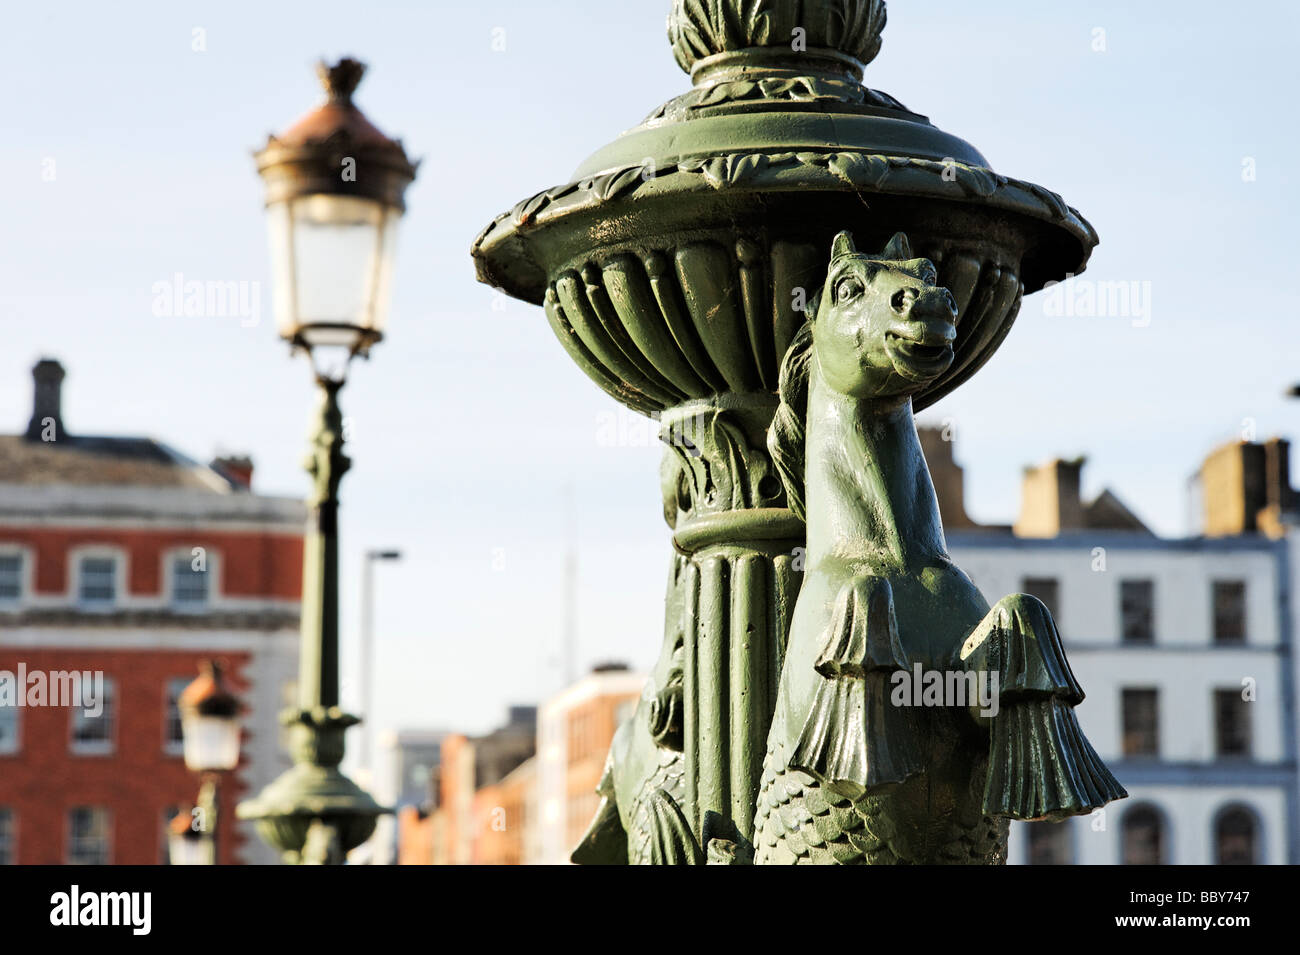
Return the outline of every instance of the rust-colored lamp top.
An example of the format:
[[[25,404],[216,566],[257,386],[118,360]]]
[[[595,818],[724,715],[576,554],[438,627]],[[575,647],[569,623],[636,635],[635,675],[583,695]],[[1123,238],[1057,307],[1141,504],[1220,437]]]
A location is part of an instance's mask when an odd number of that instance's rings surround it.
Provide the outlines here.
[[[404,190],[414,178],[418,164],[407,156],[400,140],[388,137],[369,121],[352,100],[367,67],[363,63],[348,56],[331,65],[321,60],[316,68],[327,99],[294,122],[283,134],[269,136],[266,146],[255,155],[259,172],[267,184],[267,205],[307,195],[344,195],[375,200],[400,211],[404,210]]]
[[[232,718],[238,715],[242,707],[238,698],[230,689],[224,679],[223,668],[219,662],[205,659],[200,665],[200,675],[183,690],[178,699],[178,705],[182,712],[189,712],[204,716]]]
[[[376,146],[401,147],[372,124],[353,102],[352,97],[366,70],[366,65],[348,56],[331,66],[324,61],[317,62],[317,73],[326,92],[327,100],[300,118],[284,133],[273,138],[285,145],[302,145],[325,142],[334,137],[342,136],[355,143]]]

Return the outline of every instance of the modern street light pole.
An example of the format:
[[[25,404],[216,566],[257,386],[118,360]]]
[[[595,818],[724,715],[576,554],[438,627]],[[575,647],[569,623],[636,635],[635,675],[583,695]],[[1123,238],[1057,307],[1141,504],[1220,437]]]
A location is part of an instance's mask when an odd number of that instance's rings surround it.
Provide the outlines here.
[[[366,67],[347,57],[333,66],[318,66],[328,99],[255,155],[265,185],[273,264],[275,311],[281,337],[310,358],[320,396],[306,467],[313,480],[305,538],[298,705],[281,715],[289,728],[293,767],[236,810],[239,817],[256,820],[261,836],[291,863],[342,864],[348,852],[370,837],[384,808],[340,771],[346,729],[361,721],[340,708],[339,676],[338,488],[351,462],[343,452],[343,419],[338,400],[352,357],[363,356],[383,337],[392,275],[397,224],[404,210],[404,194],[417,169],[400,144],[375,128],[351,101]]]
[[[362,712],[369,713],[371,709],[374,656],[373,613],[374,564],[379,561],[398,561],[403,556],[399,550],[368,550],[365,555],[362,583],[361,666],[360,682]],[[374,768],[372,763],[373,721],[362,727],[361,744],[359,763],[364,769],[372,786],[374,785]]]

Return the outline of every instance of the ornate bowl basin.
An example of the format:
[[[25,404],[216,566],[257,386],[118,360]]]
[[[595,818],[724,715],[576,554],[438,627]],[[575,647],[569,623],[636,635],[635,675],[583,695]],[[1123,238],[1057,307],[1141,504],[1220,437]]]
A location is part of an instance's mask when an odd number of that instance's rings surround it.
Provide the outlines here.
[[[1022,295],[1083,269],[1098,237],[1090,225],[1053,191],[994,173],[976,149],[859,81],[862,64],[844,53],[825,49],[794,57],[787,50],[766,47],[719,53],[689,62],[696,85],[583,162],[569,183],[540,192],[498,217],[479,235],[472,248],[479,279],[525,301],[543,305],[555,333],[572,358],[601,388],[629,407],[647,413],[720,392],[775,391],[780,358],[804,317],[802,305],[821,285],[834,233],[848,228],[862,251],[881,247],[896,230],[906,232],[916,253],[931,259],[960,307],[955,363],[914,404],[922,408],[955,388],[992,356],[1014,322]]]

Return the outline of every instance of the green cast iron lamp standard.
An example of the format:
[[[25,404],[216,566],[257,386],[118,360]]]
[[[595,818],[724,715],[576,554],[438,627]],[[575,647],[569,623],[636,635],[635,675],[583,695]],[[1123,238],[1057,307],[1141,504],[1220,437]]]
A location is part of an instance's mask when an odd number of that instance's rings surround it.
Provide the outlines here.
[[[953,723],[970,752],[970,770],[916,774],[934,754],[910,752],[873,778],[863,764],[825,765],[838,739],[799,737],[807,721],[850,744],[845,726],[866,714],[816,703],[820,691],[862,702],[857,659],[822,656],[814,626],[796,644],[792,625],[812,543],[787,465],[773,459],[767,444],[790,351],[805,342],[840,232],[851,233],[862,250],[889,249],[896,233],[906,234],[910,256],[934,268],[927,284],[949,296],[955,312],[943,362],[930,341],[894,343],[916,363],[932,362],[909,390],[900,434],[912,429],[911,414],[954,390],[994,355],[1016,318],[1023,296],[1084,269],[1098,236],[1056,192],[995,172],[976,148],[861,80],[882,42],[884,0],[673,0],[668,21],[669,42],[693,86],[585,160],[570,180],[527,197],[487,226],[471,247],[480,280],[542,308],[561,345],[582,371],[617,402],[658,419],[666,447],[661,474],[663,505],[673,544],[662,649],[638,710],[614,737],[596,818],[573,858],[586,863],[745,862],[765,838],[774,796],[782,813],[794,797],[789,785],[817,780],[803,767],[773,767],[773,749],[783,737],[826,780],[825,791],[800,796],[812,822],[763,849],[761,862],[917,860],[909,848],[820,852],[830,798],[851,803],[839,832],[855,845],[905,815],[858,810],[862,784],[906,787],[915,810],[929,778],[942,791],[974,778],[994,729]],[[973,597],[956,608],[912,602],[911,574],[864,566],[850,574],[847,612],[861,599],[883,608],[886,586],[895,594],[903,659],[928,618],[948,620],[945,638],[975,622]],[[985,833],[982,804],[970,804],[971,861],[1000,861],[1005,853],[1005,825]],[[858,542],[867,549],[936,552],[943,533],[920,539],[904,526]],[[860,461],[913,473],[918,461],[901,445],[864,450]],[[1117,792],[1108,779],[1082,798],[1066,790],[1086,774],[1062,783],[1059,811],[1075,811]],[[1020,606],[999,609],[1028,624],[1016,631],[1054,650],[1047,622]],[[1052,706],[1078,702],[1071,679],[1057,672],[1039,689]],[[978,652],[988,670],[1002,665],[990,655],[1003,639],[987,632]],[[826,435],[825,421],[803,421],[807,433]],[[808,504],[816,513],[837,503],[824,495]],[[854,635],[859,613],[840,614]],[[872,646],[890,631],[876,626]]]
[[[240,818],[257,820],[259,833],[291,863],[336,864],[371,835],[384,808],[340,771],[346,730],[360,721],[339,707],[338,487],[350,463],[343,451],[343,421],[338,399],[352,357],[365,356],[382,337],[388,310],[398,220],[404,212],[404,194],[417,169],[400,144],[377,130],[351,101],[365,66],[347,57],[331,67],[321,63],[319,71],[328,99],[256,154],[258,169],[265,183],[277,323],[281,337],[310,357],[320,395],[306,468],[312,478],[309,525],[305,537],[298,705],[281,716],[290,729],[291,769],[237,809]]]

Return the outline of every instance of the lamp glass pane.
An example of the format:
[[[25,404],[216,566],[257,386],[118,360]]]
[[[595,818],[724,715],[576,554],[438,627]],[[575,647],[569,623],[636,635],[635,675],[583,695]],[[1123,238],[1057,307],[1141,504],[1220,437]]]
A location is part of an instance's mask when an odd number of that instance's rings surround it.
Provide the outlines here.
[[[379,287],[386,282],[389,269],[384,262],[387,209],[376,201],[345,196],[313,195],[292,200],[292,209],[295,274],[296,314],[300,325],[348,326],[341,328],[324,328],[316,331],[313,343],[347,345],[357,339],[352,329],[367,330],[378,327],[375,310],[386,303],[386,292]]]
[[[235,718],[191,714],[183,717],[184,759],[188,768],[195,772],[231,770],[238,764],[241,738],[240,721]]]
[[[278,332],[283,338],[290,339],[296,334],[298,325],[296,314],[293,247],[293,227],[291,209],[288,203],[281,202],[268,206],[267,219],[271,264],[273,310]]]
[[[351,351],[366,331],[382,331],[387,321],[399,212],[378,201],[350,196],[315,194],[277,203],[267,209],[274,288],[274,307],[279,334],[286,338],[300,337],[312,347],[339,347]]]
[[[174,832],[169,834],[168,842],[170,865],[213,865],[212,841],[208,838],[179,834]]]

